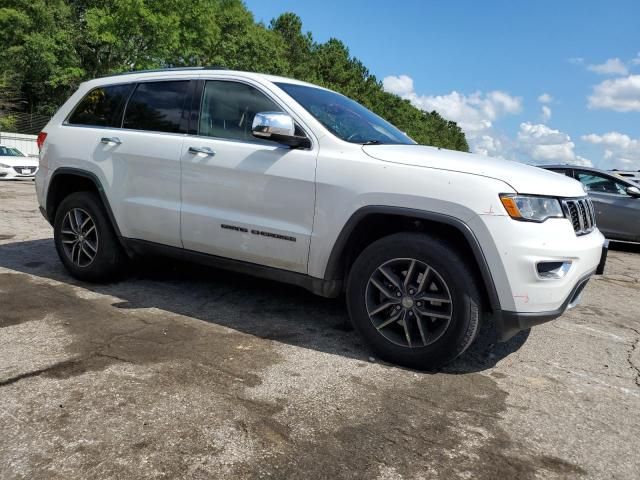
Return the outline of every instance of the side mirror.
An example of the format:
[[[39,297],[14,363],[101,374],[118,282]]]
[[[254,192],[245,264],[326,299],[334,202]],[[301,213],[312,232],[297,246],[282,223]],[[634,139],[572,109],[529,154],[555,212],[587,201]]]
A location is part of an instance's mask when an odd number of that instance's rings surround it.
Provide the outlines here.
[[[625,191],[628,195],[634,198],[640,198],[640,188],[633,186],[628,186]]]
[[[312,145],[310,141],[306,136],[301,137],[295,135],[295,125],[291,116],[286,113],[280,112],[260,112],[255,115],[252,125],[252,133],[255,137],[267,140],[270,140],[287,145],[293,148],[308,148]]]

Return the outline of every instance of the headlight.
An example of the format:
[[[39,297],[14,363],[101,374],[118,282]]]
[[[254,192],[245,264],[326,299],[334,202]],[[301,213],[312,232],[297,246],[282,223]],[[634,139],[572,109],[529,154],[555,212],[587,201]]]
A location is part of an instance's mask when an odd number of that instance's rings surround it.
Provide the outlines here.
[[[549,218],[563,218],[564,216],[560,203],[556,198],[535,196],[508,194],[501,194],[500,199],[511,218],[525,221],[542,222]]]
[[[0,163],[0,168],[10,168],[10,166],[5,164]]]

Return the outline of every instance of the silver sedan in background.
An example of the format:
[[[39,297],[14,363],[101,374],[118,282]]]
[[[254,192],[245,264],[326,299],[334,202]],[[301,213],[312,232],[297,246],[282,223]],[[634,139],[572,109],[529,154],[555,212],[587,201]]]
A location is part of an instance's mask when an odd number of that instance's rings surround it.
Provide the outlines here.
[[[592,201],[596,211],[596,220],[597,226],[606,238],[613,240],[640,242],[640,186],[634,182],[605,171],[592,168],[569,165],[546,165],[540,167],[574,178],[582,183]]]

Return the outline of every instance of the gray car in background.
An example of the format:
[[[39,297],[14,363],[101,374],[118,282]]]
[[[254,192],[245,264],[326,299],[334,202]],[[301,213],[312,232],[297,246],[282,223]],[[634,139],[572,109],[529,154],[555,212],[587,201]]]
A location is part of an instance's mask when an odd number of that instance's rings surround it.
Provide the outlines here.
[[[567,165],[546,165],[540,167],[574,178],[582,183],[593,203],[595,209],[597,226],[607,239],[640,242],[640,186],[636,183],[608,172],[592,168]]]

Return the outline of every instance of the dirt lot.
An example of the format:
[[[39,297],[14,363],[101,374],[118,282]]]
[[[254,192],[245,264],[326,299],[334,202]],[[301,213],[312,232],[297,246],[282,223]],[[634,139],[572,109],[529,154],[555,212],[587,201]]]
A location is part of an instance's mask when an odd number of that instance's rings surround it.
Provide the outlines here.
[[[296,288],[218,271],[160,261],[137,268],[125,281],[106,286],[80,284],[66,275],[54,251],[51,228],[38,213],[32,182],[0,184],[0,478],[106,479],[111,478],[521,478],[640,478],[640,249],[611,251],[606,274],[589,283],[582,307],[499,346],[482,344],[440,374],[419,373],[374,361],[357,336],[344,328],[345,312],[342,301],[322,299]]]

